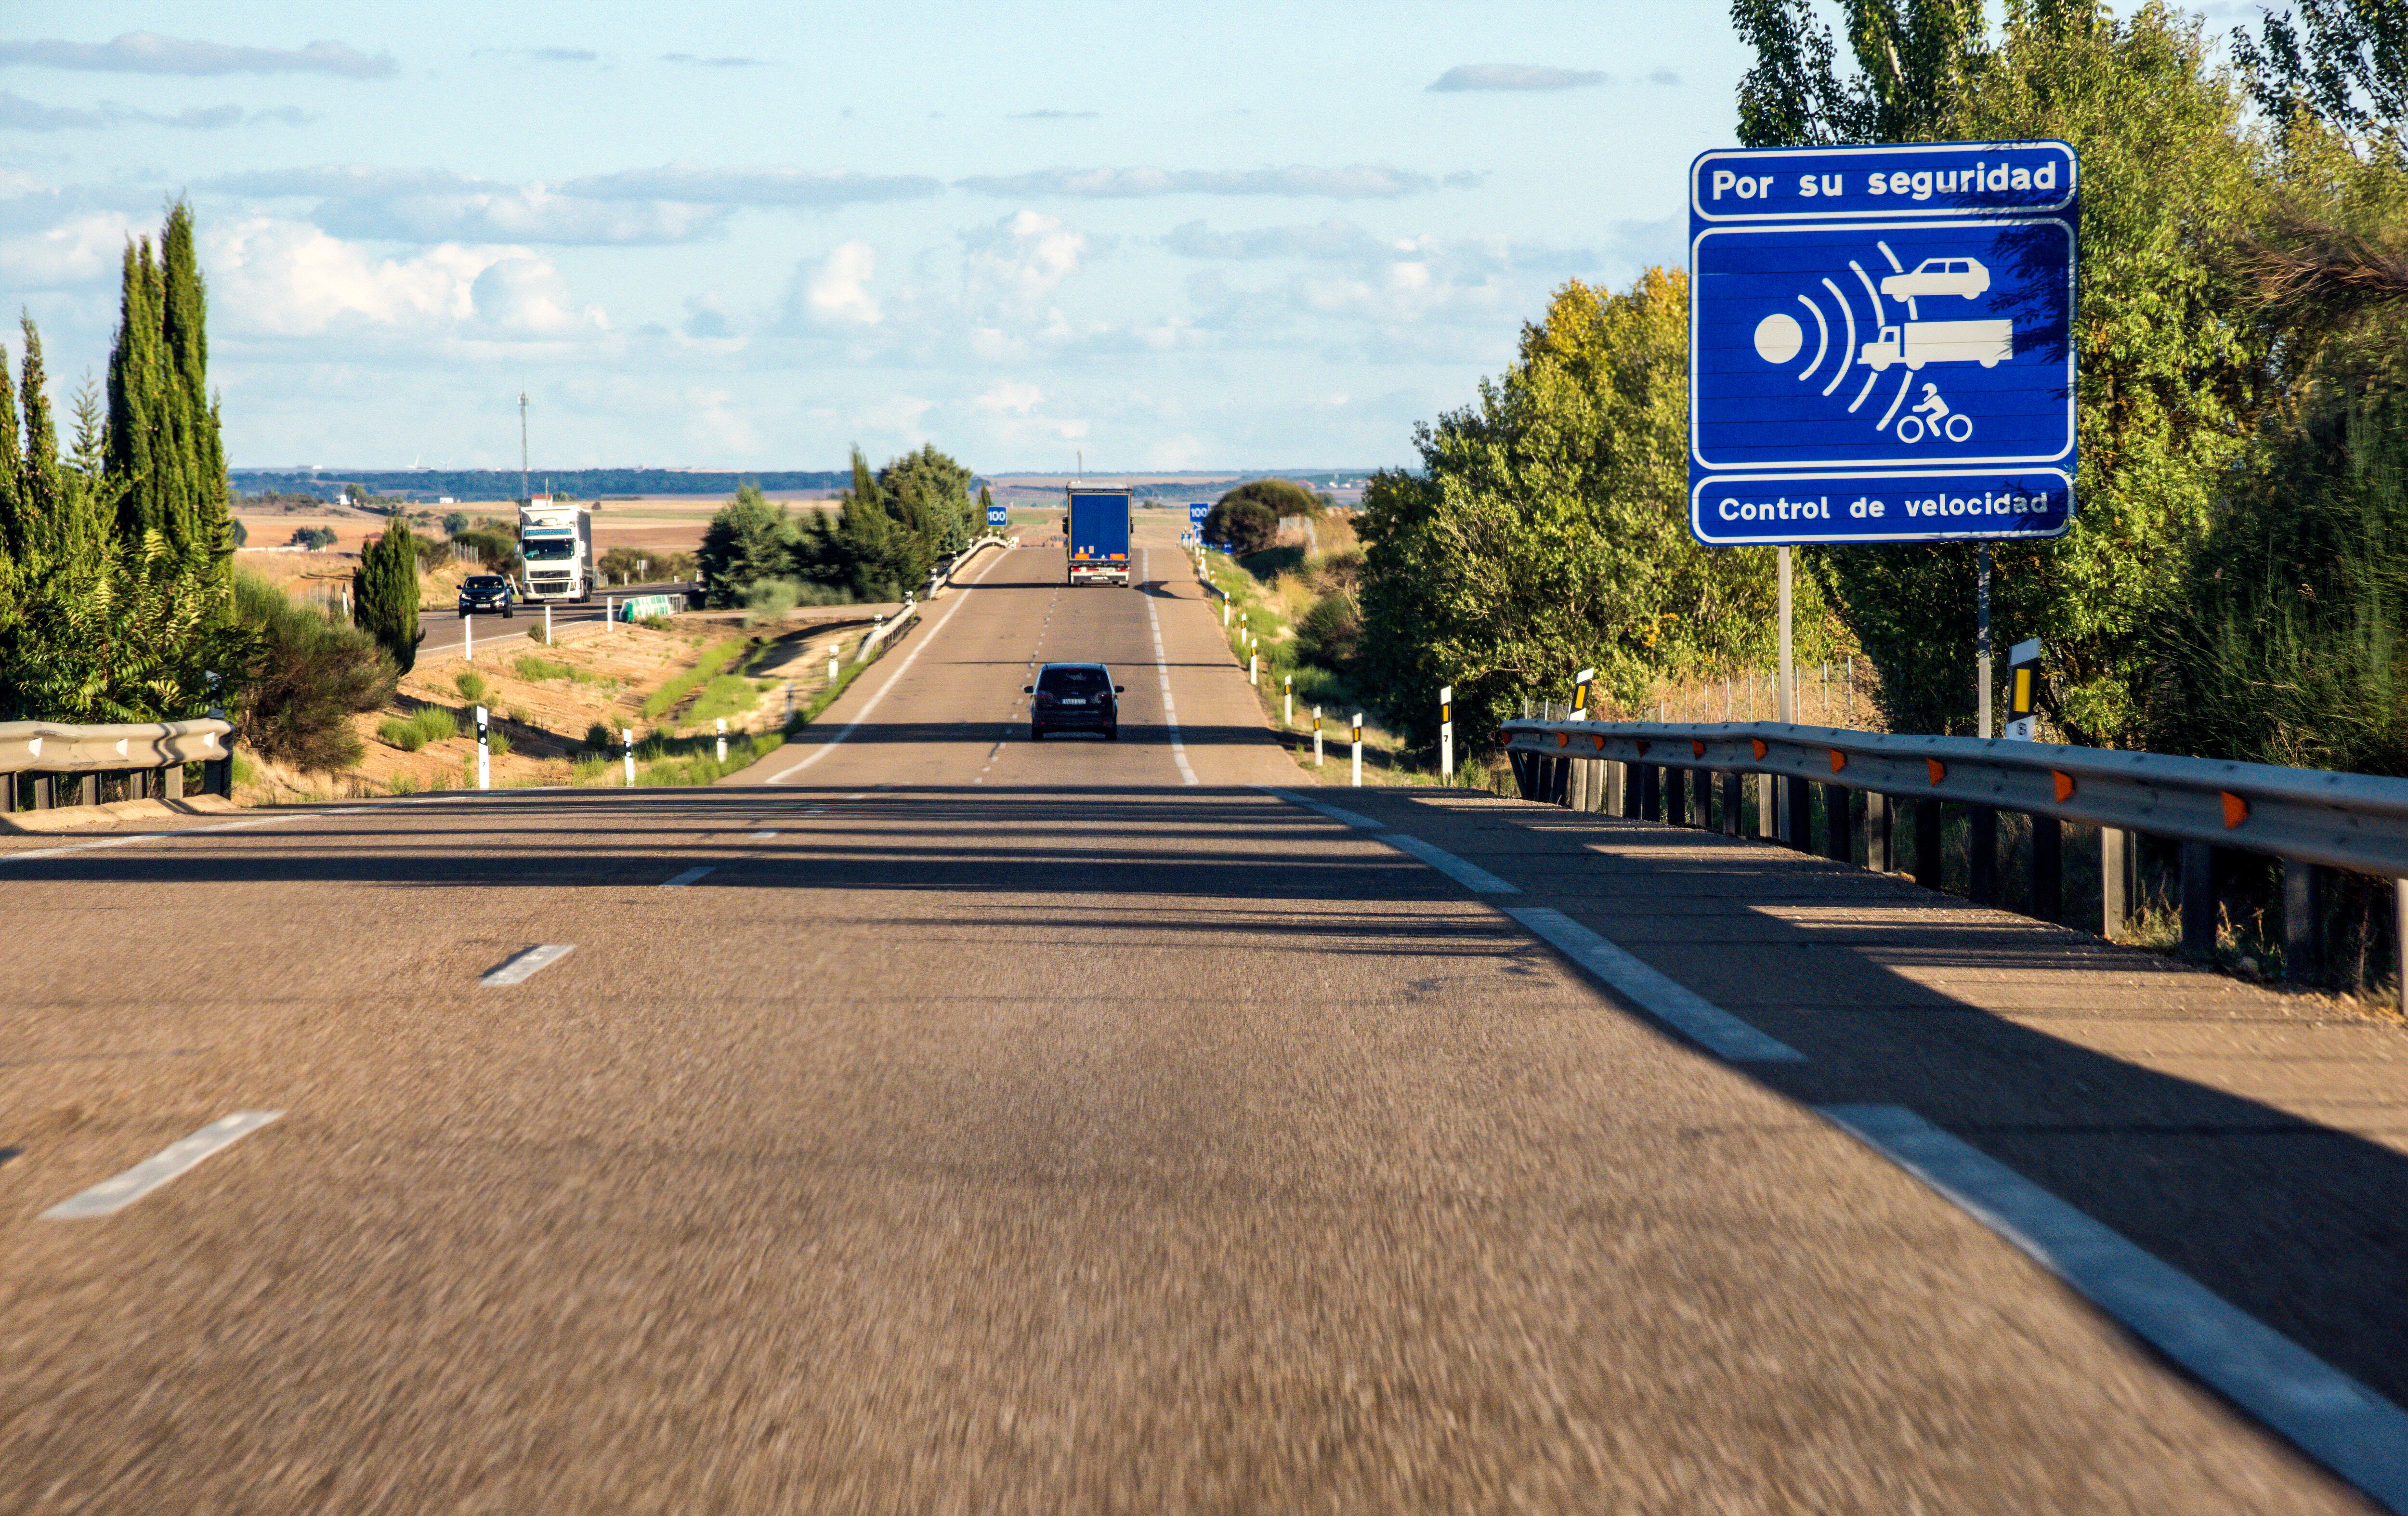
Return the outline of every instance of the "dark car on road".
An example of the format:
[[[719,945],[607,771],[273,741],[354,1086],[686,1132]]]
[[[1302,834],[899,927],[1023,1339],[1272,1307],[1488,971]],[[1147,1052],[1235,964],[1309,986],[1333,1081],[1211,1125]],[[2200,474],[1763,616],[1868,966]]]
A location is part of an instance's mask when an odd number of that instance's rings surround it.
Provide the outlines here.
[[[1040,666],[1035,684],[1024,687],[1024,693],[1033,695],[1030,708],[1030,738],[1037,741],[1056,731],[1097,731],[1108,740],[1117,740],[1117,696],[1125,688],[1113,683],[1108,666],[1098,664],[1051,664]]]
[[[488,613],[498,611],[506,620],[512,615],[516,595],[509,579],[500,575],[472,575],[464,579],[458,592],[457,611],[462,615],[482,612]]]

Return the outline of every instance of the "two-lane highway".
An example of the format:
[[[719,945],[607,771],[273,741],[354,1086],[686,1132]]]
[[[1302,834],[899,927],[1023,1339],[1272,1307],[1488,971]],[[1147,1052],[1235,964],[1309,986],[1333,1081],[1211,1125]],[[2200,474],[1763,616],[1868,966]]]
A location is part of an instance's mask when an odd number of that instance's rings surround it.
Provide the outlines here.
[[[1304,778],[1270,740],[1169,536],[1146,516],[1138,587],[1069,591],[1057,554],[1024,548],[976,570],[800,740],[736,782],[703,791],[518,793],[338,808],[268,825],[7,862],[8,1002],[0,1008],[0,1511],[1398,1510],[2334,1512],[2364,1503],[2234,1406],[2181,1376],[1978,1222],[1784,1092],[1602,993],[1469,874],[1255,788]],[[1025,740],[1024,684],[1045,659],[1109,661],[1128,691],[1121,742]],[[238,1112],[265,1115],[131,1204],[72,1221],[43,1212]],[[1512,887],[1515,908],[1581,908],[1576,846]]]

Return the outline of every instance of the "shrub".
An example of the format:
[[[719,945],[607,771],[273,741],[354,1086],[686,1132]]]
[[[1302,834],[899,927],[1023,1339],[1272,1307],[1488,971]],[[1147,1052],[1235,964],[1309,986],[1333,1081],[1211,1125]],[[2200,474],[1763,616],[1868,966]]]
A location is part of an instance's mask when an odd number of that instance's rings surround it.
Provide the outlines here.
[[[535,655],[522,655],[515,660],[511,668],[516,678],[531,682],[570,679],[572,675],[569,665],[546,660]]]
[[[423,789],[423,783],[417,777],[410,775],[401,775],[394,777],[388,783],[389,794],[398,796],[415,794]]]
[[[575,785],[590,785],[601,782],[609,765],[603,758],[596,756],[576,758],[571,765],[570,782]]]
[[[1209,512],[1203,529],[1206,539],[1225,545],[1233,554],[1242,556],[1263,551],[1275,544],[1280,518],[1271,507],[1254,499],[1226,497]]]
[[[770,579],[755,581],[744,594],[744,603],[750,614],[747,620],[754,622],[772,620],[781,617],[799,603],[801,587],[796,580],[783,579]]]
[[[379,724],[378,733],[380,739],[404,751],[416,751],[424,745],[424,737],[415,723],[405,718],[387,718]]]
[[[295,530],[291,536],[289,545],[300,547],[311,551],[321,551],[333,548],[337,540],[337,535],[333,529],[322,527],[302,527]]]
[[[236,575],[235,618],[258,632],[261,651],[234,714],[242,746],[306,770],[328,772],[356,765],[364,750],[350,717],[377,708],[390,697],[398,673],[366,633],[329,622],[294,603],[280,587],[248,572]]]
[[[1326,498],[1301,485],[1283,479],[1260,479],[1240,484],[1224,494],[1215,507],[1240,502],[1258,504],[1268,508],[1278,518],[1319,516],[1327,503]]]
[[[589,725],[583,737],[586,746],[598,751],[608,751],[617,741],[617,735],[606,723],[595,722]]]
[[[472,671],[462,671],[454,677],[455,687],[462,697],[473,703],[482,701],[488,691],[487,682],[481,676]]]
[[[1340,592],[1321,596],[1296,626],[1296,638],[1298,653],[1310,662],[1341,672],[1351,667],[1359,654],[1362,634],[1361,614],[1352,593]]]
[[[512,751],[512,745],[507,732],[498,726],[489,726],[487,745],[490,754],[496,757],[508,756]]]

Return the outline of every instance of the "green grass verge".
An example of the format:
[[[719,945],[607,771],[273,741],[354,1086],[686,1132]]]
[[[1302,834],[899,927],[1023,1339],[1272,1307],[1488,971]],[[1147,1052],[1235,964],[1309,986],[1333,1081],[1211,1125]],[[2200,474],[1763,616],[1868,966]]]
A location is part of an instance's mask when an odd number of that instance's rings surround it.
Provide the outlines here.
[[[442,707],[423,706],[405,718],[388,718],[379,724],[378,735],[381,740],[405,751],[416,751],[429,743],[448,739],[459,734],[459,723],[453,712]]]
[[[759,761],[785,744],[783,732],[729,734],[726,760],[717,759],[715,735],[681,737],[657,730],[636,744],[638,786],[698,786],[711,784]],[[580,759],[572,765],[571,782],[578,785],[609,787],[624,783],[624,759],[615,755]]]
[[[745,638],[729,638],[706,649],[695,665],[671,679],[647,696],[641,708],[643,719],[652,720],[670,710],[690,694],[707,685],[739,657],[749,645]]]

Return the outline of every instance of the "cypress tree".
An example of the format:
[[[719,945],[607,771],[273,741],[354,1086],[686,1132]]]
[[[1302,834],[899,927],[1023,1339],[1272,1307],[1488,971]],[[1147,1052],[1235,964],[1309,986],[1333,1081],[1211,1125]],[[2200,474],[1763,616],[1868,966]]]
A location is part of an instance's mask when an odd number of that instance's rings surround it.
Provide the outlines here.
[[[108,470],[122,486],[117,512],[118,533],[128,541],[138,540],[146,530],[170,531],[161,455],[161,422],[165,401],[165,364],[161,347],[161,277],[147,238],[129,242],[123,260],[121,293],[121,324],[111,348],[108,381]]]
[[[26,536],[22,454],[15,392],[4,355],[0,352],[0,574],[15,567],[24,560]]]
[[[381,645],[403,674],[414,665],[416,647],[424,637],[418,620],[419,590],[415,542],[406,523],[396,519],[363,553],[362,566],[354,575],[354,622]]]
[[[161,240],[161,336],[164,391],[161,435],[167,465],[162,498],[171,542],[193,571],[230,582],[231,547],[226,479],[217,408],[208,398],[207,380],[206,288],[197,265],[191,207],[181,200],[172,207]]]

